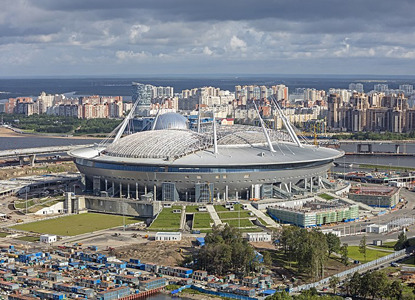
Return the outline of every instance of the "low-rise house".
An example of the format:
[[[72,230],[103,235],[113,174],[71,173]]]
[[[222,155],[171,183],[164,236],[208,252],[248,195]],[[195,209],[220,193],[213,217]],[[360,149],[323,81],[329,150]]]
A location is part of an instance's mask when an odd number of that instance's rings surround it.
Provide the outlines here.
[[[195,280],[202,281],[206,280],[208,276],[208,272],[203,270],[197,270],[193,272],[192,277]]]

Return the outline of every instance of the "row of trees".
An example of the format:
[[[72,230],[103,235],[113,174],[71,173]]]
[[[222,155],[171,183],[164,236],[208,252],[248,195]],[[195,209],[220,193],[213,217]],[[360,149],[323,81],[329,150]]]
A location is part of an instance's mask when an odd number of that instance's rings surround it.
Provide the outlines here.
[[[333,135],[334,140],[335,139],[343,139],[364,140],[398,140],[411,139],[415,139],[415,131],[410,131],[412,132],[404,133],[398,133],[386,132],[382,133],[370,132],[359,132],[353,133],[349,135],[341,135],[343,134]]]
[[[254,249],[246,240],[242,238],[241,232],[236,228],[227,225],[223,227],[215,226],[212,228],[212,232],[208,233],[205,238],[205,246],[200,249],[199,253],[195,255],[194,260],[196,266],[201,269],[206,270],[210,273],[214,274],[223,275],[228,273],[243,274],[247,274],[255,270],[259,264]]]
[[[312,278],[322,278],[324,275],[324,271],[328,257],[333,253],[341,253],[341,259],[345,265],[348,263],[348,259],[347,244],[341,245],[340,238],[331,233],[325,234],[318,230],[309,231],[305,229],[293,226],[288,227],[284,227],[280,236],[280,243],[288,260],[295,262],[299,272],[303,272],[311,275]]]
[[[72,117],[67,117],[47,115],[46,114],[26,116],[14,114],[3,114],[3,122],[11,125],[14,127],[24,130],[31,130],[36,132],[55,133],[76,133],[81,134],[104,133],[109,133],[122,121],[117,119],[80,119]]]
[[[305,291],[298,295],[291,295],[284,291],[282,292],[277,292],[271,296],[267,297],[266,300],[342,300],[343,298],[339,296],[329,295],[318,295],[316,289],[311,289],[313,290],[309,290]]]
[[[373,299],[380,299],[384,298],[395,299],[402,299],[403,289],[402,283],[398,280],[390,281],[385,273],[381,271],[372,271],[364,274],[354,273],[352,277],[345,282],[344,287],[346,289],[346,293],[354,297],[358,296],[364,299],[368,299],[369,297]]]

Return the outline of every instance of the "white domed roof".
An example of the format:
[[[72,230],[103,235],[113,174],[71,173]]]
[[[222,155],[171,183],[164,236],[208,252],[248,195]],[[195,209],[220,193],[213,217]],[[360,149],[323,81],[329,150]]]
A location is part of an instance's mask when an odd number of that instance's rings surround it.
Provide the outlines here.
[[[172,129],[187,129],[187,119],[181,115],[177,113],[167,113],[160,115],[154,120],[156,120],[156,124],[154,128],[155,130]]]

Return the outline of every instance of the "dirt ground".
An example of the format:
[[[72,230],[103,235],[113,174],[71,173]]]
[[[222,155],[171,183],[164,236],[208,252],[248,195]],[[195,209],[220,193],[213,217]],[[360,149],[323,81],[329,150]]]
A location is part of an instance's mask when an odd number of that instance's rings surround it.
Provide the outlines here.
[[[0,179],[6,179],[25,176],[36,175],[40,175],[53,173],[66,172],[76,172],[77,170],[76,166],[71,160],[66,162],[62,162],[45,164],[36,164],[32,167],[28,165],[11,167],[0,168]]]
[[[175,266],[180,264],[183,259],[185,255],[189,254],[191,249],[192,243],[190,238],[185,238],[181,241],[175,242],[170,242],[150,241],[146,242],[123,247],[117,248],[113,251],[117,258],[128,260],[132,258],[140,259],[142,263],[152,263],[171,266]]]

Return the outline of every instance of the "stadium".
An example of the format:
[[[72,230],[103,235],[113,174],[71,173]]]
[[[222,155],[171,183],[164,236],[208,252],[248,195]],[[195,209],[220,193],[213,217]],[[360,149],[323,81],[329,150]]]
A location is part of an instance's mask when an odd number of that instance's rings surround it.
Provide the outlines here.
[[[213,117],[213,123],[203,129],[190,130],[186,118],[176,113],[166,113],[155,117],[152,122],[151,129],[123,136],[130,115],[124,121],[115,138],[111,143],[73,150],[70,154],[75,160],[76,166],[85,177],[86,189],[102,195],[150,200],[203,202],[210,202],[215,200],[258,199],[277,197],[301,189],[312,189],[321,183],[335,159],[343,155],[343,152],[333,149],[304,144],[300,142],[292,127],[282,115],[286,131],[279,131],[267,129],[258,112],[259,126],[237,125],[219,125]]]

